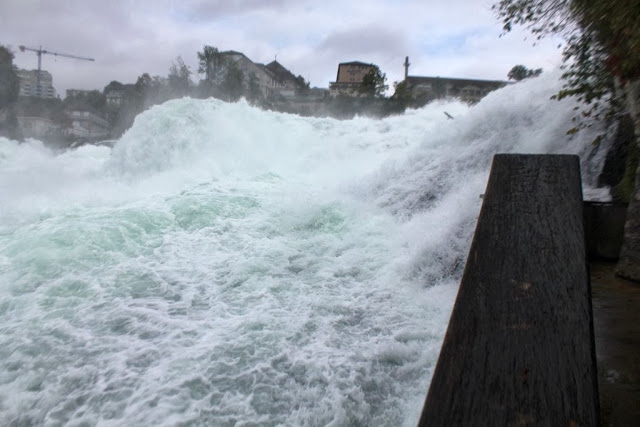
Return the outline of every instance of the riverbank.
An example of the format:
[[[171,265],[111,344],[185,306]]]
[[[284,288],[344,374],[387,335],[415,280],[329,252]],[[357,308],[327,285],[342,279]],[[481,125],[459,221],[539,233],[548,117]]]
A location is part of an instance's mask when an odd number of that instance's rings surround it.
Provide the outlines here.
[[[615,262],[591,262],[590,267],[595,339],[598,368],[598,379],[600,399],[601,426],[635,426],[640,418],[640,285],[614,276]]]

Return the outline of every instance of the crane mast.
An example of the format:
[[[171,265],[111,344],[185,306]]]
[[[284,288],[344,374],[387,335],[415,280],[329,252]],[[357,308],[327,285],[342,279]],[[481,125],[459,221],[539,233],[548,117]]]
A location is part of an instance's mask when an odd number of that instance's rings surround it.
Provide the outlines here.
[[[43,54],[47,54],[56,56],[69,58],[90,61],[95,61],[95,59],[93,58],[84,57],[62,53],[44,49],[41,46],[38,48],[27,47],[20,44],[19,48],[21,52],[30,51],[35,52],[38,57],[38,67],[36,77],[37,82],[36,85],[36,94],[38,97],[41,96],[41,85],[40,81],[42,56]]]

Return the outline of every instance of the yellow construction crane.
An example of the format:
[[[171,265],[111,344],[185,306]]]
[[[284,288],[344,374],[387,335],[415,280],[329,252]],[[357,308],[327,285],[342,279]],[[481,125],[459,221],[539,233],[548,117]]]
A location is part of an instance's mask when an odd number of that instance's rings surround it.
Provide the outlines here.
[[[43,47],[37,48],[27,47],[20,44],[19,48],[21,52],[30,51],[35,52],[38,57],[38,67],[37,74],[36,95],[41,97],[41,86],[40,82],[41,64],[43,54],[48,54],[56,56],[76,59],[90,61],[96,61],[92,58],[84,57],[61,53],[48,50],[41,48]]]

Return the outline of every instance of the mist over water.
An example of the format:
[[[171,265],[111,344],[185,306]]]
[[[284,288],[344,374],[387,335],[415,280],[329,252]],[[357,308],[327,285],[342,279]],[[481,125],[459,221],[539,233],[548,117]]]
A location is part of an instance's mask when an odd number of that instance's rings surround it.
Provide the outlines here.
[[[585,198],[608,196],[592,187],[603,157],[590,144],[595,134],[584,132],[570,139],[565,134],[573,114],[571,101],[549,101],[560,85],[555,73],[495,91],[473,108],[457,102],[438,103],[385,120],[358,118],[348,121],[300,117],[256,110],[244,103],[226,104],[216,100],[176,99],[139,115],[132,129],[112,148],[88,146],[56,154],[36,140],[21,144],[0,138],[0,425],[392,425],[416,425],[447,324],[484,191],[493,153],[578,153],[582,159]]]

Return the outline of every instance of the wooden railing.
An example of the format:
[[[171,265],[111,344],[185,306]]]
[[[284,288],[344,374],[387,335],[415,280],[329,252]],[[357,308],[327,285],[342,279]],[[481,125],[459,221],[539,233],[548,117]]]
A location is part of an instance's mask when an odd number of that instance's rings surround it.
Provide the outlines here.
[[[557,155],[500,155],[495,156],[471,248],[449,324],[420,420],[419,426],[592,426],[598,424],[599,414],[596,365],[589,279],[583,225],[583,207],[579,163],[577,156]]]

